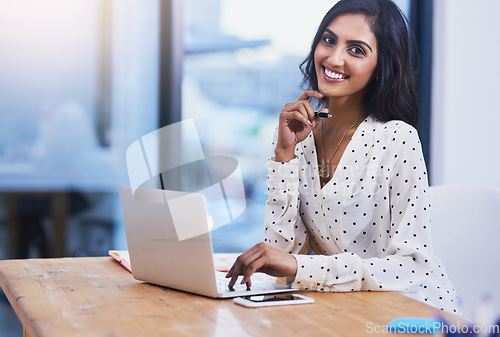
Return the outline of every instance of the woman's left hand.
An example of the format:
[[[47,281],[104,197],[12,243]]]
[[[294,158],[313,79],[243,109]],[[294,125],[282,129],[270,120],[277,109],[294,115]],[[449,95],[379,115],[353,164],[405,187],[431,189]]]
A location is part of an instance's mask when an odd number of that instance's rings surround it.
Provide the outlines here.
[[[230,278],[229,287],[233,287],[237,280],[238,276],[243,275],[242,284],[246,283],[249,288],[251,285],[251,275],[256,272],[262,272],[275,277],[291,276],[295,276],[297,271],[297,261],[293,255],[272,247],[265,243],[259,243],[238,257],[236,261],[227,274],[225,278]]]

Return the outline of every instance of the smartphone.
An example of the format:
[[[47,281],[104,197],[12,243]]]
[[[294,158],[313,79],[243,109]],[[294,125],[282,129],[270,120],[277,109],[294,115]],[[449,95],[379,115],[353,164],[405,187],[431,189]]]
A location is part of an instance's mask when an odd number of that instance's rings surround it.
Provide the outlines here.
[[[238,297],[233,299],[234,303],[247,307],[262,307],[269,306],[288,305],[303,304],[310,303],[314,303],[315,299],[298,294],[287,294],[285,295],[270,295],[252,296]]]

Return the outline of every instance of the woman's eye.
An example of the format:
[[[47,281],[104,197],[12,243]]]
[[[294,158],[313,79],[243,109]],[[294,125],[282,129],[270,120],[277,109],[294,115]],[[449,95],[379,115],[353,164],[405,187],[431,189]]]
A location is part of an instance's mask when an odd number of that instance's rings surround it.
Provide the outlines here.
[[[333,45],[335,44],[335,39],[333,39],[333,38],[329,36],[325,36],[323,39],[324,42],[328,44]]]
[[[364,49],[361,49],[363,48],[356,46],[354,46],[350,48],[350,51],[355,54],[358,55],[365,55],[365,53]]]

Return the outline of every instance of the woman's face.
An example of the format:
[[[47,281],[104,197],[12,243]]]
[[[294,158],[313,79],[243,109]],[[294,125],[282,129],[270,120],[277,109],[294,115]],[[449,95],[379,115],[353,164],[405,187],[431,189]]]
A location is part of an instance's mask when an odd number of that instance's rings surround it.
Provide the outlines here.
[[[334,19],[323,32],[314,54],[314,59],[319,91],[326,97],[344,97],[359,94],[361,98],[367,85],[371,79],[377,64],[377,42],[365,16],[361,14],[344,14]]]

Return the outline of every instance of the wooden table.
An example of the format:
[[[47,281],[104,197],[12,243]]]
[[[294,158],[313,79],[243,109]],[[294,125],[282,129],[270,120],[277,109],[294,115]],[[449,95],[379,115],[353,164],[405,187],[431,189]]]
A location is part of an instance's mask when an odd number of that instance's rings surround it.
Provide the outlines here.
[[[407,316],[434,317],[436,311],[430,307],[394,292],[314,293],[306,293],[317,301],[313,304],[267,308],[246,308],[236,305],[230,300],[211,299],[137,281],[122,267],[109,257],[91,258],[38,259],[26,260],[0,260],[0,284],[24,327],[25,336],[65,336],[231,336],[236,337],[259,336],[352,336],[379,335],[368,331],[386,324],[396,317]]]

